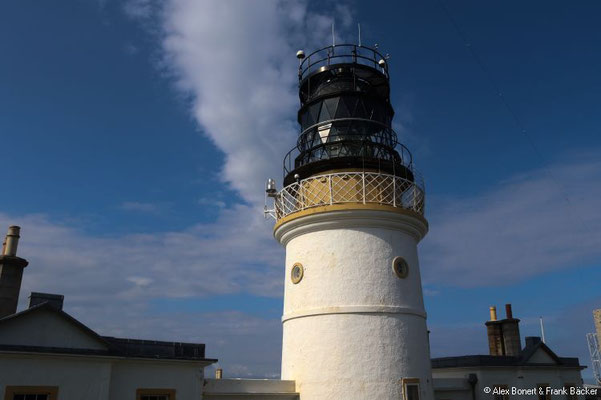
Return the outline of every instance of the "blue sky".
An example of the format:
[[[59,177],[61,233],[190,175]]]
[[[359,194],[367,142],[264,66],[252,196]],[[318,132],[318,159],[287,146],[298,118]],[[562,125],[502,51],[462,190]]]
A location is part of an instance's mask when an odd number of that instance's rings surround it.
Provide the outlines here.
[[[206,342],[209,356],[220,358],[227,376],[278,376],[284,251],[271,238],[272,221],[262,219],[263,181],[272,176],[281,184],[281,162],[297,135],[296,51],[328,45],[331,22],[335,18],[338,41],[356,41],[356,22],[361,22],[363,44],[375,44],[391,55],[392,99],[396,111],[395,128],[426,180],[430,233],[419,247],[434,356],[487,353],[484,325],[489,305],[514,304],[514,315],[522,319],[522,335],[538,335],[538,316],[545,316],[548,344],[562,356],[577,356],[588,366],[585,333],[593,330],[591,310],[601,306],[599,261],[601,257],[601,175],[599,101],[601,90],[601,32],[596,25],[601,5],[591,1],[574,5],[558,2],[479,2],[475,1],[379,2],[377,8],[365,2],[235,1],[74,0],[61,2],[7,1],[0,4],[0,132],[4,177],[0,200],[0,225],[19,224],[23,229],[21,255],[30,260],[23,283],[21,308],[31,290],[65,293],[67,311],[100,332],[108,335]]]

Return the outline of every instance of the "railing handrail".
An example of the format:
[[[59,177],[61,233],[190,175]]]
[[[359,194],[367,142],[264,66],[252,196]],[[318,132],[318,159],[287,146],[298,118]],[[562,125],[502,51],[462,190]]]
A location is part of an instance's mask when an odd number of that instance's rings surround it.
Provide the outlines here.
[[[395,146],[391,147],[385,144],[380,143],[367,140],[347,140],[345,141],[323,143],[313,147],[309,150],[316,151],[329,146],[333,146],[344,142],[349,143],[353,143],[368,144],[376,147],[385,148],[389,148],[399,153],[401,164],[412,172],[416,172],[413,165],[413,156],[407,147],[396,140]],[[297,168],[293,163],[300,154],[308,151],[301,151],[297,142],[297,146],[288,151],[284,158],[283,165],[284,175],[286,175]],[[398,145],[400,148],[400,154],[396,149]]]
[[[317,50],[311,53],[303,59],[299,66],[299,81],[305,79],[315,65],[328,65],[337,64],[331,60],[346,57],[352,57],[352,63],[370,66],[379,71],[388,78],[388,73],[387,62],[382,68],[378,63],[380,59],[385,60],[387,57],[383,55],[377,50],[370,47],[353,44],[339,44],[328,46]],[[341,50],[353,49],[340,54],[336,54],[336,49],[343,49]],[[327,54],[316,60],[315,57],[326,50]],[[364,51],[369,54],[365,55],[360,54],[357,50]],[[370,63],[361,63],[360,60],[366,60]],[[367,57],[371,53],[371,57]]]
[[[286,186],[274,196],[275,207],[270,213],[276,220],[306,209],[323,206],[348,203],[381,204],[413,211],[424,216],[425,206],[425,190],[421,176],[417,174],[416,179],[412,180],[389,174],[374,172],[336,172],[313,176],[293,183]],[[333,186],[338,186],[338,191],[332,190]],[[317,185],[312,184],[313,181],[320,181]],[[347,189],[345,181],[352,190]],[[356,187],[360,181],[361,188]],[[361,194],[358,199],[357,194]]]

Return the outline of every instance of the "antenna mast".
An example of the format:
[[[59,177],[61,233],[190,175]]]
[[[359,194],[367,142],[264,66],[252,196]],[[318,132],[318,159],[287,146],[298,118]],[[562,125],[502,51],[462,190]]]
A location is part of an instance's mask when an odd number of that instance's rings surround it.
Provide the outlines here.
[[[335,47],[335,31],[334,26],[335,22],[333,20],[332,25],[332,47]]]

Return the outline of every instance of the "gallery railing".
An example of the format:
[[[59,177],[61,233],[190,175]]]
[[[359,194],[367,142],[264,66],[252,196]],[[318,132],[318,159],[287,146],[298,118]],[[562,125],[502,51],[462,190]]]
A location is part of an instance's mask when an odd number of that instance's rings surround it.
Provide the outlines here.
[[[420,215],[424,215],[425,207],[425,192],[422,178],[417,176],[415,181],[392,175],[374,172],[340,172],[309,177],[284,187],[281,191],[273,194],[274,202],[274,209],[266,210],[266,214],[271,215],[274,219],[279,220],[287,216],[300,211],[312,208],[337,204],[353,203],[358,204],[377,204],[390,206],[413,211]]]

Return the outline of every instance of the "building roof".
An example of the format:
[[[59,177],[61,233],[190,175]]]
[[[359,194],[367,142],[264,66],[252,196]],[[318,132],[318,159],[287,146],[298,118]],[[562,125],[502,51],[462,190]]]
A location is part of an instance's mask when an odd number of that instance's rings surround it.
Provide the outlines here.
[[[483,367],[529,367],[527,366],[538,367],[573,368],[583,369],[587,367],[579,365],[579,358],[558,357],[549,347],[538,338],[531,337],[526,339],[526,346],[523,348],[518,356],[475,355],[468,355],[464,356],[435,358],[431,360],[433,369],[442,368]],[[541,360],[535,360],[533,356],[543,354],[547,356],[545,362],[541,362]]]
[[[58,316],[61,320],[84,333],[88,337],[98,342],[99,346],[94,348],[71,347],[41,346],[31,343],[0,343],[0,351],[64,354],[110,356],[117,357],[171,360],[203,361],[212,364],[218,360],[205,358],[205,344],[146,340],[119,338],[99,335],[91,329],[73,317],[49,303],[45,302],[31,307],[25,310],[0,319],[0,329],[11,322],[39,313],[48,312]],[[51,335],[52,331],[47,333]]]

